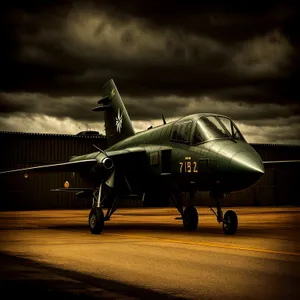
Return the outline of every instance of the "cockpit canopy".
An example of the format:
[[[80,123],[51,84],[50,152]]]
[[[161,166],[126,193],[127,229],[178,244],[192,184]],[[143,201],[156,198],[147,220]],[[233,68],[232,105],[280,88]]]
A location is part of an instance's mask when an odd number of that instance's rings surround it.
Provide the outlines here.
[[[225,139],[244,140],[244,138],[236,126],[230,118],[224,116],[210,115],[206,115],[200,117],[195,123],[192,120],[175,123],[173,128],[172,135],[172,140],[175,141],[185,143],[190,143],[190,138],[192,135],[191,143],[194,145],[208,141],[216,139]]]

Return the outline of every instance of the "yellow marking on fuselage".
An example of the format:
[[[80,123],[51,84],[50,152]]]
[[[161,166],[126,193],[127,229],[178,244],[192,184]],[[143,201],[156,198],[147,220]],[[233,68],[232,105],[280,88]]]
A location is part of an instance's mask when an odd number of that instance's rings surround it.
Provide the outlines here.
[[[185,160],[179,162],[179,173],[198,173],[197,164],[197,162],[195,161],[191,161],[191,157],[185,157]]]
[[[121,234],[113,233],[107,233],[105,234],[112,235],[130,238],[138,238],[148,240],[166,242],[181,244],[196,245],[210,247],[222,248],[227,249],[231,249],[247,251],[258,252],[263,253],[278,254],[285,255],[300,256],[300,253],[298,252],[279,251],[260,248],[245,247],[229,245],[230,244],[213,243],[197,242],[182,240],[171,239],[165,238],[155,237],[136,235]]]

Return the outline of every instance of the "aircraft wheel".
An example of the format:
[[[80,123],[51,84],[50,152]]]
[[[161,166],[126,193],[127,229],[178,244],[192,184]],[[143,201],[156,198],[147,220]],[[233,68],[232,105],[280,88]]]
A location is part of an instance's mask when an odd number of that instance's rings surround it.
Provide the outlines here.
[[[198,213],[195,207],[193,206],[187,206],[184,211],[183,214],[183,221],[184,229],[190,231],[194,231],[197,229],[198,225]]]
[[[101,208],[92,208],[89,215],[89,227],[92,234],[99,234],[103,231],[104,225],[104,216],[103,212]]]
[[[232,235],[236,233],[238,226],[238,219],[237,215],[234,211],[230,210],[225,213],[223,221],[223,229],[224,233],[228,235]]]

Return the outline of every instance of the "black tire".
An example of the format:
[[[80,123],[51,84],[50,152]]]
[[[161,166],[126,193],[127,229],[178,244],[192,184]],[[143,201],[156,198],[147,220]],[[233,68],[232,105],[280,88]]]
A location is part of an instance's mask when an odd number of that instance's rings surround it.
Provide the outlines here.
[[[198,225],[198,213],[195,207],[193,206],[187,206],[184,211],[183,214],[183,221],[184,229],[188,231],[194,231],[197,229]]]
[[[238,219],[237,215],[234,211],[230,210],[225,213],[223,221],[223,232],[228,235],[232,235],[236,233],[238,226]]]
[[[99,234],[103,231],[104,225],[104,216],[103,212],[101,208],[92,208],[89,215],[89,228],[92,234]]]

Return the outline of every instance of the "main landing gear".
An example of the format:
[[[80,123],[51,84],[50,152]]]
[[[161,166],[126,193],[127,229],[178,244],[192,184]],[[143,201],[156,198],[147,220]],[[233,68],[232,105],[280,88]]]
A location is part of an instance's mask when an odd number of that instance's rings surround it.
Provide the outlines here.
[[[177,209],[181,216],[181,218],[178,218],[183,220],[183,225],[185,230],[190,231],[194,231],[197,229],[198,225],[198,213],[196,208],[189,203],[185,208],[183,211],[183,209],[181,193],[177,190],[171,193],[171,198],[170,196],[171,201],[173,204]],[[192,190],[189,194],[190,198],[190,202],[192,202],[194,196],[194,192]]]
[[[181,216],[181,217],[175,219],[182,219],[183,223],[184,229],[189,231],[193,231],[197,230],[199,217],[196,208],[192,205],[194,198],[195,190],[191,189],[189,192],[189,200],[185,209],[183,209],[181,193],[177,190],[173,190],[171,194],[171,201],[177,209]],[[211,210],[215,215],[217,219],[218,223],[222,223],[223,230],[224,234],[228,235],[232,235],[236,233],[238,226],[238,218],[236,213],[232,210],[227,211],[224,216],[222,211],[221,204],[225,197],[224,193],[216,192],[211,192],[211,196],[216,200],[217,206],[217,212],[215,212],[213,208],[210,207]]]
[[[89,217],[89,226],[91,233],[95,234],[99,234],[103,231],[104,225],[104,215],[102,209],[99,207],[93,207],[90,212]]]
[[[225,197],[226,196],[222,193],[217,193],[211,192],[211,196],[216,200],[217,206],[217,212],[215,212],[210,206],[211,211],[214,213],[217,218],[218,222],[223,224],[223,230],[224,234],[228,235],[232,235],[236,233],[238,226],[238,218],[236,213],[232,210],[228,210],[223,217],[223,214],[221,206],[221,202]]]
[[[188,231],[194,231],[197,229],[198,225],[198,213],[195,207],[193,206],[188,206],[184,209],[183,216],[183,221],[184,229]]]
[[[99,189],[96,189],[93,194],[93,201],[92,208],[89,215],[89,219],[88,222],[89,228],[92,234],[100,234],[103,230],[104,226],[104,222],[110,220],[110,218],[116,210],[117,208],[117,201],[118,197],[117,196],[113,197],[111,194],[111,191],[108,191],[106,196],[103,190],[104,186],[101,182]],[[108,208],[105,217],[102,209],[104,202],[108,202]]]

